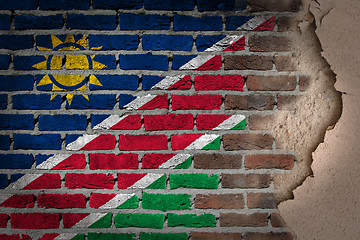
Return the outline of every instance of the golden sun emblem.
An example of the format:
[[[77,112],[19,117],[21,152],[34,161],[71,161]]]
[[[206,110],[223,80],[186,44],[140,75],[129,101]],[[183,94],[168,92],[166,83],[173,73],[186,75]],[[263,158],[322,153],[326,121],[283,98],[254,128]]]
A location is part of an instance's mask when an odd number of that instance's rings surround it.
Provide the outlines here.
[[[46,59],[45,61],[35,64],[31,67],[41,70],[84,70],[95,69],[100,70],[106,68],[107,65],[94,61],[95,55],[70,55],[43,55]],[[84,75],[74,74],[47,74],[38,82],[37,86],[52,84],[52,91],[86,91],[87,87],[87,79]],[[43,51],[73,51],[86,50],[87,44],[86,36],[84,34],[79,40],[75,41],[74,35],[66,35],[65,40],[61,41],[57,36],[51,35],[52,48],[37,46],[38,50]],[[89,84],[101,86],[102,85],[95,75],[89,75]],[[70,106],[73,97],[73,93],[67,93],[66,98]],[[84,94],[83,95],[88,101],[89,99],[88,95]],[[56,95],[57,94],[52,94],[51,101]]]

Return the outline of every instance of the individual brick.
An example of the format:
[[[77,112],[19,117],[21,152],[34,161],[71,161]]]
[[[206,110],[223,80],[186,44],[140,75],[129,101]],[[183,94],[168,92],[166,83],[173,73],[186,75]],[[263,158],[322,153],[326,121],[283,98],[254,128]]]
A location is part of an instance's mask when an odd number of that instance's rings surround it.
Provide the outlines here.
[[[192,156],[189,154],[158,154],[154,153],[156,154],[145,154],[143,158],[142,159],[142,169],[150,169],[163,168],[186,169],[190,167],[192,160]]]
[[[81,0],[74,2],[70,0],[39,0],[39,6],[40,10],[68,10],[73,9],[84,10],[89,9],[90,6],[90,2],[86,0]]]
[[[65,69],[68,70],[85,70],[89,69],[106,70],[116,69],[116,59],[114,55],[96,55],[92,56],[80,55],[67,55],[65,61]],[[88,62],[90,62],[88,58],[92,58],[92,65],[90,68]],[[93,78],[89,80],[93,80]],[[101,64],[96,64],[99,63]]]
[[[30,154],[0,154],[0,169],[29,169],[32,167],[33,161],[33,156]]]
[[[6,49],[15,50],[28,49],[33,47],[34,41],[33,36],[29,35],[0,35],[0,49]]]
[[[145,209],[149,209],[165,211],[176,210],[190,210],[191,208],[191,203],[190,199],[191,195],[185,194],[151,194],[144,192],[143,191],[142,198],[142,208]]]
[[[135,233],[97,233],[89,232],[87,235],[87,239],[90,240],[111,240],[109,239],[116,240],[130,240],[135,239],[136,235]]]
[[[244,207],[244,199],[242,194],[206,194],[208,195],[201,194],[197,194],[195,200],[195,208],[202,209],[243,209]]]
[[[15,15],[14,21],[15,29],[19,30],[34,29],[61,29],[63,25],[63,19],[62,15],[58,14],[58,15],[41,16],[27,15]]]
[[[158,70],[167,71],[168,69],[168,57],[164,55],[153,55],[150,53],[146,54],[126,55],[120,55],[120,68],[126,70]]]
[[[138,197],[134,194],[109,194],[91,193],[90,200],[89,204],[91,208],[110,209],[134,209],[138,208],[139,202],[139,201]]]
[[[191,51],[192,49],[193,37],[190,35],[143,35],[142,40],[142,44],[143,50],[149,50],[158,51],[162,50],[183,51]]]
[[[172,109],[175,110],[211,110],[220,109],[222,101],[222,95],[173,95],[172,98]]]
[[[44,134],[40,135],[20,134],[14,134],[14,149],[24,149],[45,150],[61,150],[62,139],[60,134]]]
[[[119,138],[119,150],[133,151],[146,150],[167,150],[168,148],[168,143],[167,136],[165,135],[120,135]]]
[[[83,169],[86,167],[86,163],[85,154],[61,154],[57,155],[55,154],[45,155],[40,154],[36,155],[36,168],[39,169],[46,170],[44,169],[58,170],[79,169]]]
[[[3,10],[32,10],[37,8],[37,1],[35,0],[20,0],[10,1],[2,0],[0,3],[0,9]]]
[[[144,3],[145,9],[148,10],[162,10],[181,11],[186,11],[193,10],[195,5],[195,1],[194,0],[182,1],[171,1],[151,0],[145,0]]]
[[[0,129],[3,130],[33,130],[34,128],[34,116],[31,114],[21,114],[17,115],[13,114],[0,114]]]
[[[147,228],[162,229],[165,221],[165,215],[161,214],[149,214],[145,213],[143,214],[121,213],[117,213],[114,218],[115,226],[117,228],[125,228],[132,227]]]
[[[210,154],[196,154],[194,157],[194,168],[199,169],[240,169],[242,165],[242,156],[240,155],[229,155],[214,153]]]
[[[136,174],[118,173],[118,188],[121,189],[165,189],[166,187],[166,174],[149,174],[145,173],[141,174]]]
[[[180,215],[172,213],[168,213],[168,227],[192,227],[196,228],[211,227],[215,227],[216,225],[216,219],[215,215],[209,214],[195,215],[197,214],[184,214]]]
[[[248,55],[247,55],[228,55],[224,58],[225,60],[224,62],[225,70],[272,70],[273,68],[273,57],[271,56]]]
[[[277,107],[279,110],[283,110],[290,111],[298,109],[300,107],[299,105],[299,101],[302,96],[294,95],[277,95]]]
[[[228,10],[241,10],[245,9],[247,4],[246,0],[242,0],[238,1],[232,0],[225,1],[219,0],[198,0],[197,2],[197,6],[199,11],[209,11]]]
[[[268,214],[266,213],[258,213],[248,214],[228,213],[220,213],[220,226],[223,227],[264,227],[268,225]]]
[[[193,129],[194,121],[192,114],[169,114],[165,115],[145,115],[144,118],[144,126],[146,131],[170,130],[191,130]]]
[[[254,18],[253,16],[230,16],[226,17],[226,30],[236,30],[242,26],[250,20]]]
[[[4,75],[0,76],[0,91],[25,91],[27,90],[32,91],[33,89],[34,81],[34,77],[31,75]]]
[[[40,63],[46,61],[46,57],[42,55],[35,55],[31,56],[14,56],[13,59],[14,69],[17,70],[33,70],[37,69],[46,70],[46,65],[37,65]]]
[[[288,232],[269,232],[265,233],[255,232],[249,232],[244,235],[244,240],[293,240],[292,234]]]
[[[188,238],[188,237],[187,233],[149,233],[143,232],[141,233],[140,234],[140,240],[172,240],[170,239],[179,240],[187,240]]]
[[[174,17],[174,30],[177,31],[221,31],[222,29],[222,17],[218,16],[196,17],[183,15],[179,15],[175,14]]]
[[[73,14],[69,14],[67,17],[67,21],[66,25],[67,29],[77,29],[98,30],[112,30],[116,29],[117,25],[117,20],[116,15],[95,15]]]
[[[7,222],[8,224],[9,217],[8,215],[4,213],[0,213],[0,228],[6,228],[7,226]]]
[[[95,50],[136,50],[138,47],[139,40],[137,35],[89,35],[89,45],[90,49]]]
[[[88,213],[64,213],[62,214],[63,218],[63,222],[64,228],[80,228],[86,226],[84,227],[93,228],[110,228],[112,223],[112,213],[108,212],[110,213],[92,213],[91,215]],[[83,223],[78,226],[75,225],[78,223],[86,217],[90,217],[86,220],[85,219],[85,224]]]
[[[0,70],[7,70],[9,67],[10,60],[10,56],[8,55],[0,55]],[[0,20],[1,22],[1,17]]]
[[[141,118],[139,114],[134,114],[136,115],[127,115],[120,117],[112,115],[91,115],[91,127],[97,129],[102,129],[123,130],[139,130],[141,127]]]
[[[43,208],[54,208],[58,209],[77,208],[86,208],[86,196],[82,194],[47,194],[43,193],[43,194],[38,195],[37,200],[38,207]]]
[[[219,179],[217,174],[211,175],[209,175],[200,173],[198,174],[170,174],[169,178],[170,188],[170,189],[185,188],[207,189],[217,189],[218,187]]]
[[[8,178],[7,174],[0,174],[0,189],[5,189],[8,185]]]
[[[163,109],[168,109],[169,105],[168,94],[158,95],[151,95],[149,94],[145,96],[141,96],[137,97],[132,95],[126,94],[120,94],[119,107],[120,108],[124,108],[130,110],[142,110]]]
[[[248,4],[253,12],[266,11],[283,12],[287,11],[294,12],[298,11],[300,7],[300,0],[288,1],[267,0],[248,0]]]
[[[61,237],[60,233],[47,233],[43,235],[42,236],[42,237],[38,239],[40,240],[51,240],[57,237]],[[85,234],[77,234],[72,238],[75,240],[75,239],[78,240],[85,240]]]
[[[222,57],[221,55],[209,56],[212,58],[206,57],[202,56],[192,55],[173,55],[172,68],[174,70],[196,70],[203,71],[210,70],[214,71],[216,70],[220,70],[222,65]],[[189,64],[190,60],[194,60]]]
[[[72,151],[81,150],[110,150],[115,148],[116,143],[116,139],[114,135],[107,134],[95,135],[71,135],[67,134],[65,138],[66,148],[68,150],[74,150]],[[88,138],[92,139],[89,141],[85,139],[90,139]]]
[[[108,154],[98,153],[96,154],[90,154],[89,157],[89,165],[91,170],[100,169],[137,169],[138,167],[138,155],[133,153],[116,155],[114,154]]]
[[[43,189],[59,189],[61,186],[61,178],[59,174],[53,174],[46,173],[42,174],[26,174],[26,178],[22,179],[24,182],[20,183],[20,185],[22,184],[26,185],[24,187],[20,186],[18,186],[18,188],[26,190]],[[17,181],[22,178],[25,174],[14,174],[12,175],[11,176],[11,181],[12,183]]]
[[[276,56],[274,60],[275,66],[278,72],[279,71],[295,71],[297,70],[297,66],[296,63],[294,59],[294,57],[288,56]]]
[[[195,90],[197,91],[222,90],[239,91],[243,91],[244,79],[244,77],[240,75],[199,75],[195,76]]]
[[[52,99],[50,94],[42,94],[38,95],[34,94],[22,94],[18,95],[13,95],[12,97],[13,109],[24,110],[28,109],[35,110],[47,110],[60,109],[62,101],[62,100],[61,96],[57,96]]]
[[[223,174],[221,183],[223,188],[255,188],[259,189],[264,188],[268,188],[270,185],[271,179],[270,175],[266,174]]]
[[[6,94],[0,94],[0,109],[2,110],[7,108],[8,102],[8,95]]]
[[[220,150],[220,144],[221,140],[219,135],[211,134],[185,134],[183,135],[172,135],[171,138],[171,147],[174,151],[187,149],[186,150],[194,149],[192,150]]]
[[[14,213],[10,214],[11,228],[16,229],[55,229],[59,228],[61,214],[39,213]]]
[[[199,35],[196,39],[196,43],[197,51],[202,52],[211,47],[218,42],[226,37],[226,35]]]
[[[269,154],[264,154],[260,155],[247,155],[245,158],[245,168],[248,169],[269,169],[274,168],[279,169],[290,170],[293,168],[295,159],[294,155],[287,155],[279,154],[281,155]]]
[[[246,126],[246,123],[245,116],[241,115],[233,115],[217,114],[219,115],[211,114],[200,114],[196,116],[196,121],[197,129],[200,130],[245,130]]]
[[[170,26],[170,17],[165,15],[150,15],[128,14],[120,14],[120,30],[169,30]]]
[[[195,240],[237,240],[241,239],[241,233],[234,233],[216,232],[192,232],[191,235],[192,239]]]
[[[116,101],[116,95],[114,94],[100,94],[96,95],[88,95],[88,99],[81,95],[74,95],[70,106],[68,102],[66,104],[66,109],[93,109],[110,110],[114,108]]]
[[[249,43],[250,51],[253,52],[281,52],[290,51],[293,49],[292,46],[291,39],[287,37],[283,36],[273,36],[269,35],[265,36],[253,35],[249,37]]]
[[[273,213],[270,216],[270,220],[272,228],[273,227],[279,228],[286,227],[286,224],[284,220],[279,213]]]
[[[114,183],[114,178],[112,174],[105,174],[101,173],[87,174],[67,173],[65,176],[65,187],[69,188],[70,189],[85,188],[90,189],[113,189]]]
[[[0,150],[9,150],[10,148],[10,136],[8,135],[0,135]]]
[[[299,22],[292,17],[280,16],[282,17],[278,17],[276,22],[278,29],[279,32],[285,32],[287,31],[294,32],[299,30],[298,24]]]
[[[306,91],[310,88],[311,82],[311,78],[308,76],[300,76],[299,79],[299,90],[302,91]]]
[[[248,193],[247,200],[248,208],[252,209],[253,208],[269,209],[273,209],[276,208],[278,203],[279,203],[279,199],[272,193]]]
[[[172,69],[175,70],[180,70],[180,68],[189,62],[193,59],[197,57],[197,55],[180,55],[174,54],[173,56],[172,65]],[[192,69],[194,70],[197,68]],[[221,64],[220,65],[221,67]]]
[[[248,121],[249,129],[254,130],[270,130],[273,128],[273,124],[275,117],[274,115],[252,115],[247,119],[249,119]]]
[[[30,194],[24,194],[20,195],[16,194],[11,194],[11,196],[7,195],[4,196],[6,196],[6,200],[1,202],[0,207],[17,208],[33,208],[34,206],[35,200],[35,196]]]
[[[272,110],[274,109],[275,101],[274,97],[270,95],[256,94],[252,94],[250,95],[226,95],[225,100],[225,109],[228,110]]]
[[[94,9],[111,9],[115,10],[122,9],[126,9],[133,10],[137,9],[142,8],[143,4],[143,1],[141,0],[97,0],[93,0],[92,4]]]
[[[273,141],[273,136],[269,134],[227,134],[223,136],[223,144],[225,151],[242,150],[255,150],[268,149],[272,149]]]
[[[82,130],[86,130],[87,126],[87,119],[86,115],[79,115],[75,114],[73,115],[40,115],[38,119],[39,125],[39,130],[42,131],[67,131]]]

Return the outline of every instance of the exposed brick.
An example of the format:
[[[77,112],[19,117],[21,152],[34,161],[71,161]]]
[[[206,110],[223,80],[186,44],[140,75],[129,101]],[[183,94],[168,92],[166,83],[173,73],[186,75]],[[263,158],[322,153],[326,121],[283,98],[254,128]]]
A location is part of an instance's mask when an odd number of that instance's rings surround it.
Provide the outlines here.
[[[277,106],[279,110],[289,110],[287,111],[296,110],[299,106],[298,107],[299,100],[301,97],[302,96],[286,95],[278,95],[277,98]]]
[[[273,68],[273,57],[271,56],[246,55],[245,55],[228,55],[224,57],[224,62],[225,70],[272,70]]]
[[[86,196],[82,194],[40,194],[42,195],[38,195],[37,200],[38,206],[41,208],[55,208],[59,209],[74,208],[85,208],[86,206]]]
[[[292,240],[294,239],[291,233],[287,232],[271,232],[265,233],[253,232],[249,232],[244,235],[244,240]]]
[[[288,56],[276,56],[274,61],[276,69],[279,71],[296,71],[297,69],[297,65],[295,61],[294,57]]]
[[[237,154],[238,155],[228,155],[222,154],[215,153],[211,154],[198,154],[194,156],[194,168],[201,169],[240,169],[242,165],[242,156]]]
[[[145,115],[144,118],[144,124],[145,130],[149,131],[164,130],[191,130],[193,129],[194,121],[192,114],[168,114],[166,115]]]
[[[18,229],[55,229],[59,228],[60,222],[60,214],[38,213],[12,213],[10,218],[11,224],[11,228]]]
[[[120,135],[119,138],[119,150],[130,150],[128,151],[135,150],[133,151],[140,150],[167,150],[168,148],[168,143],[167,136],[165,135]]]
[[[285,227],[286,225],[286,224],[284,220],[280,215],[279,213],[272,213],[270,217],[270,221],[272,226],[275,227]]]
[[[282,12],[286,11],[295,12],[299,10],[300,6],[300,0],[284,1],[286,0],[248,0],[248,4],[251,8],[251,11],[255,12],[256,11],[267,11]]]
[[[9,217],[8,215],[4,213],[0,213],[0,228],[6,228],[7,226],[8,221]]]
[[[274,127],[273,124],[275,117],[274,115],[250,115],[248,119],[248,125],[250,130],[270,130]]]
[[[210,194],[206,195],[202,194],[197,194],[195,198],[195,208],[204,209],[240,209],[244,208],[244,199],[242,194]]]
[[[268,149],[272,149],[273,140],[273,136],[269,134],[261,135],[263,134],[228,134],[223,136],[223,141],[224,149],[228,151],[237,150],[251,150]]]
[[[282,16],[277,18],[276,22],[278,29],[279,32],[283,32],[288,31],[292,32],[299,31],[299,26],[298,28],[299,21],[298,21],[292,17],[290,17]]]
[[[112,174],[105,174],[101,173],[87,174],[67,173],[65,176],[65,187],[69,188],[70,189],[85,188],[90,189],[113,189],[114,183],[114,178]]]
[[[308,76],[300,76],[299,79],[299,90],[302,91],[307,91],[309,89],[310,85],[311,78]]]
[[[230,233],[212,232],[192,232],[191,234],[192,240],[237,240],[241,239],[241,233]]]
[[[272,209],[276,208],[276,207],[279,202],[279,201],[273,193],[248,193],[247,198],[248,209],[249,208],[255,208],[268,209]]]
[[[242,227],[263,227],[268,225],[268,214],[264,213],[257,213],[246,215],[248,214],[228,213],[220,213],[220,226],[223,227],[237,227],[235,226]]]
[[[221,183],[223,188],[269,188],[271,179],[270,175],[266,174],[223,174]]]
[[[250,95],[226,95],[225,100],[225,106],[226,110],[273,110],[275,104],[275,100],[273,96],[267,95],[254,94]]]
[[[138,155],[136,154],[131,153],[127,154],[125,153],[118,155],[112,154],[108,154],[99,153],[95,154],[90,154],[89,157],[89,166],[91,170],[98,169],[137,169],[138,167]]]
[[[186,110],[190,109],[203,110],[209,110],[220,109],[220,108],[222,101],[222,95],[173,95],[172,98],[172,109],[175,110]]]
[[[258,76],[252,75],[247,77],[247,86],[249,91],[291,91],[295,90],[297,82],[296,80],[296,76]]]
[[[274,168],[279,169],[290,170],[293,168],[295,159],[294,155],[286,155],[280,154],[282,155],[268,154],[265,154],[261,155],[249,155],[245,156],[245,168],[248,169],[264,169],[262,168],[269,169]]]
[[[293,50],[290,38],[283,36],[270,36],[272,35],[265,36],[253,35],[249,37],[249,43],[250,51],[253,52],[282,52],[289,51]]]

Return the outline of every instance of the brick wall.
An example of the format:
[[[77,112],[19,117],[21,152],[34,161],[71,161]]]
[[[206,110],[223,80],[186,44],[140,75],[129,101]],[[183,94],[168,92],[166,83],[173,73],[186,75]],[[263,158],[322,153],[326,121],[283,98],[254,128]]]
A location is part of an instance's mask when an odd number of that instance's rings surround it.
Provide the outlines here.
[[[0,135],[0,215],[1,239],[247,239],[293,239],[275,208],[278,202],[273,181],[274,175],[286,173],[296,167],[296,154],[278,149],[270,127],[279,111],[290,111],[296,108],[295,100],[307,89],[309,78],[296,69],[292,39],[296,26],[292,20],[299,8],[299,1],[281,5],[278,1],[223,1],[217,0],[177,1],[141,0],[122,1],[106,0],[58,0],[23,0],[1,1],[0,28]]]

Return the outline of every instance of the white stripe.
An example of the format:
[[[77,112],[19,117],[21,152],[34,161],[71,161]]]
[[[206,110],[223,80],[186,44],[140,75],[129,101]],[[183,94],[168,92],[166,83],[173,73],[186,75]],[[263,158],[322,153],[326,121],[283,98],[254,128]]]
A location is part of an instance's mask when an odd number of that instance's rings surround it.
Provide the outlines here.
[[[83,134],[85,135],[81,136],[78,138],[73,142],[72,142],[66,146],[66,150],[80,150],[82,148],[87,144],[99,136],[101,135],[97,134],[91,135]]]
[[[90,226],[98,220],[106,215],[108,213],[91,213],[91,214],[87,216],[83,219],[76,223],[73,227],[74,228],[86,228]]]
[[[193,142],[187,147],[186,146],[185,150],[196,149],[201,149],[213,141],[220,136],[218,135],[202,135],[201,137],[197,139]]]
[[[15,182],[10,184],[6,189],[22,189],[30,183],[36,179],[43,175],[44,174],[26,174],[23,176]]]
[[[13,196],[15,194],[0,194],[0,204],[4,203],[4,202]]]
[[[216,127],[211,130],[228,130],[234,127],[246,118],[245,117],[244,115],[232,115],[232,116],[221,123]]]
[[[147,187],[154,182],[164,175],[165,174],[160,174],[148,173],[142,178],[131,186],[126,189],[143,189]]]
[[[37,166],[35,167],[38,169],[51,169],[57,165],[61,162],[73,155],[71,154],[63,154],[59,155],[55,155],[49,158],[48,159]]]
[[[269,18],[262,16],[258,16],[251,19],[241,26],[236,29],[239,30],[253,30],[260,25],[268,20]]]
[[[237,41],[243,37],[243,35],[238,36],[236,35],[229,35],[231,36],[227,36],[209,48],[208,47],[205,51],[207,52],[212,51],[222,51],[229,47],[231,44]]]
[[[124,106],[126,109],[131,110],[136,110],[138,109],[155,98],[158,95],[152,95],[148,94],[148,95],[140,97],[138,97],[129,103]]]
[[[193,70],[198,68],[214,57],[216,56],[214,55],[199,55],[191,60],[187,63],[183,65],[183,66],[178,69],[180,70]]]
[[[63,233],[53,239],[60,240],[70,240],[79,234],[75,233]]]
[[[172,169],[174,168],[185,161],[192,156],[189,154],[177,154],[171,158],[167,161],[158,167],[158,168],[163,169]]]
[[[158,83],[151,88],[152,90],[157,89],[162,89],[166,90],[167,89],[176,83],[184,77],[187,75],[181,75],[179,76],[167,76]]]
[[[110,115],[110,116],[92,128],[95,129],[109,129],[127,117],[128,115],[121,116],[117,115]]]
[[[124,203],[135,195],[135,193],[131,193],[133,194],[118,194],[113,198],[106,203],[100,207],[98,208],[101,209],[111,209],[116,208],[122,204]]]

